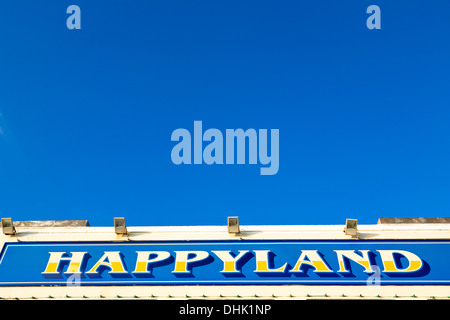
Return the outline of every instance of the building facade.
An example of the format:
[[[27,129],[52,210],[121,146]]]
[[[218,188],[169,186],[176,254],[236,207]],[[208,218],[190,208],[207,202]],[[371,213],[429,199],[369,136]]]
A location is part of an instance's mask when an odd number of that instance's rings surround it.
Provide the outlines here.
[[[385,218],[372,225],[358,225],[356,220],[347,220],[345,225],[261,226],[240,226],[238,220],[231,218],[226,226],[146,227],[127,227],[122,219],[116,219],[113,227],[91,227],[87,221],[14,221],[2,218],[0,270],[0,299],[157,299],[166,300],[195,299],[283,299],[450,299],[450,224],[447,218]]]

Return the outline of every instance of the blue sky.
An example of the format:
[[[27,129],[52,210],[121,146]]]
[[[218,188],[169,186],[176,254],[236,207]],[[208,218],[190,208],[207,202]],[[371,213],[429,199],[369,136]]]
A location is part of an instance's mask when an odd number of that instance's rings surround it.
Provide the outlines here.
[[[448,1],[268,1],[264,0],[226,1],[136,1],[40,1],[6,0],[0,7],[0,215],[18,220],[87,219],[93,225],[112,225],[113,217],[124,216],[128,225],[225,225],[227,216],[239,216],[242,224],[343,224],[346,218],[357,218],[362,223],[376,223],[379,217],[419,217],[449,216],[450,206],[450,30]],[[174,165],[171,161],[171,132],[179,127],[193,130],[194,120],[202,120],[204,129],[280,129],[280,170],[275,176],[260,176],[259,165]],[[366,8],[373,3],[381,7],[381,30],[368,30]],[[81,8],[81,30],[68,30],[66,8],[74,3]]]

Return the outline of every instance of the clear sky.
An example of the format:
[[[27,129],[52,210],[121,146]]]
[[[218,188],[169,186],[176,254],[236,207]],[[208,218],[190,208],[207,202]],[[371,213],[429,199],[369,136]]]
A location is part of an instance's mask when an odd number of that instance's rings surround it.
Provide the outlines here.
[[[239,216],[241,224],[344,224],[346,218],[358,218],[360,223],[376,223],[379,217],[450,217],[450,1],[359,1],[175,0],[43,1],[3,0],[0,6],[0,216],[21,220],[88,219],[93,226],[113,225],[113,217],[125,217],[128,225],[225,225],[227,216]],[[259,175],[260,165],[174,165],[171,160],[171,133],[179,127],[193,131],[194,120],[202,120],[204,129],[280,129],[279,172],[272,176]],[[73,3],[81,8],[81,30],[68,30],[66,8]],[[381,30],[368,30],[366,8],[373,3],[381,8]]]

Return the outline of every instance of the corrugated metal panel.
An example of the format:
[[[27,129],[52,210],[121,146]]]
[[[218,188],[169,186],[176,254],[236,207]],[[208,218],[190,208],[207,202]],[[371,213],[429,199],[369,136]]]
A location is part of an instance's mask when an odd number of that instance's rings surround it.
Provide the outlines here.
[[[450,223],[450,217],[389,217],[385,218],[379,218],[378,223],[379,224],[402,224],[406,223],[411,224],[409,223],[419,224],[440,223]]]
[[[37,227],[41,228],[56,227],[88,227],[90,226],[88,220],[38,220],[36,221],[14,221],[14,227],[23,227],[30,228]]]

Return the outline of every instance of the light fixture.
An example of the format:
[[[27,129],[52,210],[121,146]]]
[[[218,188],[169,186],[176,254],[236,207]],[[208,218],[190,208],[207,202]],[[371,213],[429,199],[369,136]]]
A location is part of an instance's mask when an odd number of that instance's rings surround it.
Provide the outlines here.
[[[114,227],[115,233],[119,235],[123,235],[128,233],[127,230],[125,223],[125,218],[121,217],[115,217],[114,220]]]
[[[3,218],[1,219],[3,232],[6,235],[15,235],[16,233],[16,231],[14,227],[12,218]]]
[[[239,217],[235,216],[236,217],[228,217],[228,232],[231,233],[235,234],[240,233],[239,222]]]
[[[346,225],[344,231],[346,235],[355,236],[359,235],[358,234],[357,229],[358,220],[356,219],[346,219]]]

